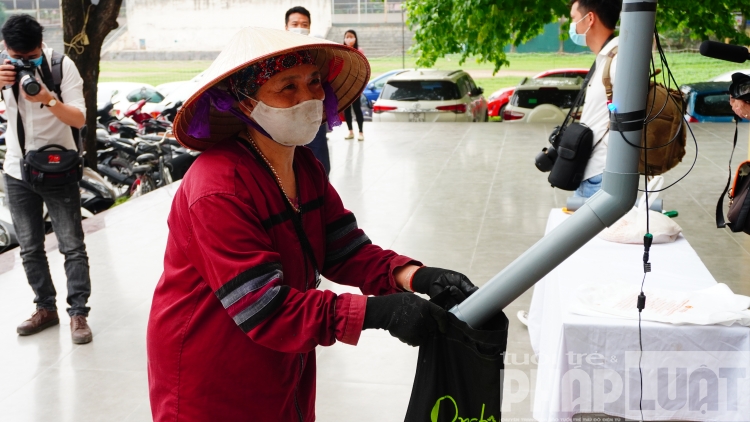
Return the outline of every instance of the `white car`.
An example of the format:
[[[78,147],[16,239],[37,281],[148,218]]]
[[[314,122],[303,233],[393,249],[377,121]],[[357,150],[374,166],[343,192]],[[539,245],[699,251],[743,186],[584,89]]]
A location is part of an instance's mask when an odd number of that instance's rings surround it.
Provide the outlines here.
[[[178,102],[184,102],[189,98],[202,86],[201,82],[205,73],[204,71],[191,79],[182,83],[177,87],[166,95],[166,97],[162,102],[165,107],[172,105]]]
[[[483,88],[477,87],[469,74],[461,70],[448,71],[442,70],[414,70],[397,74],[388,80],[373,107],[373,122],[470,122],[487,121],[487,102],[483,96]]]
[[[718,76],[711,79],[710,82],[732,82],[732,74],[740,72],[745,74],[750,75],[750,69],[739,69],[741,70],[737,70],[721,74]]]
[[[97,106],[102,107],[107,101],[111,100],[114,105],[114,110],[118,117],[122,117],[125,112],[135,103],[143,99],[148,100],[141,111],[157,116],[165,107],[160,103],[164,100],[164,95],[158,92],[154,86],[145,83],[123,82],[103,82],[98,84]]]
[[[526,78],[516,87],[515,91],[503,113],[503,121],[510,122],[539,123],[561,123],[565,118],[582,87],[583,77],[573,78],[550,78],[536,79]],[[577,114],[576,118],[581,117]]]
[[[177,81],[173,82],[169,82],[161,84],[156,86],[156,90],[161,94],[165,96],[166,99],[169,95],[173,92],[179,89],[180,87],[189,82],[190,81]]]

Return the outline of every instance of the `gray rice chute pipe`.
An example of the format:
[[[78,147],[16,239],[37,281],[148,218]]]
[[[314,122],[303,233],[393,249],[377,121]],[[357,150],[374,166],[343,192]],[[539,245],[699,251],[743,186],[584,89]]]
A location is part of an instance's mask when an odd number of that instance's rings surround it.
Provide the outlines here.
[[[567,220],[549,233],[484,285],[474,294],[450,311],[473,327],[477,327],[503,309],[605,228],[616,222],[632,208],[637,196],[640,149],[630,145],[623,139],[623,133],[632,144],[640,145],[641,129],[639,125],[637,130],[619,132],[610,130],[608,151],[601,190],[593,196]],[[618,54],[615,77],[613,104],[619,114],[646,110],[652,43],[654,31],[656,0],[637,1],[624,0],[621,19]],[[641,265],[640,261],[632,265]]]

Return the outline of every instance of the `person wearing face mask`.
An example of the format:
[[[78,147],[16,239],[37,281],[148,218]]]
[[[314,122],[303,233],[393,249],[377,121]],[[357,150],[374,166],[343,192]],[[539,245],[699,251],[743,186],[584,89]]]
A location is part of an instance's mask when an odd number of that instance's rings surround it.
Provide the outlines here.
[[[344,113],[346,122],[349,132],[349,134],[344,138],[348,140],[354,138],[352,122],[352,110],[354,111],[359,129],[358,141],[364,141],[363,127],[364,123],[364,118],[361,107],[361,97],[358,97],[354,102],[351,107],[347,108]],[[364,52],[359,46],[356,32],[351,29],[346,31],[344,39],[344,45],[355,49],[361,52]]]
[[[147,333],[148,373],[153,421],[314,421],[315,413],[316,347],[341,342],[356,345],[363,329],[383,329],[409,345],[421,345],[428,334],[445,328],[447,311],[411,292],[450,296],[454,305],[478,289],[461,273],[422,265],[419,261],[373,245],[325,176],[324,168],[305,145],[311,141],[321,124],[338,125],[338,114],[361,95],[371,71],[363,54],[337,43],[266,28],[246,28],[236,35],[205,73],[206,83],[185,104],[174,120],[175,135],[182,145],[202,152],[176,191],[168,220],[169,232],[162,276],[154,292]],[[362,295],[319,290],[321,275],[334,282],[360,288]]]
[[[594,72],[588,83],[580,122],[588,126],[593,132],[595,146],[584,172],[583,180],[574,196],[590,197],[601,188],[602,178],[606,159],[609,135],[609,114],[605,89],[602,79],[602,70],[607,57],[618,44],[618,38],[614,34],[622,6],[622,0],[574,0],[570,2],[571,12],[571,23],[569,33],[571,40],[575,43],[582,46],[588,46],[596,56],[596,64]],[[616,67],[617,55],[613,57],[610,73],[613,86],[616,75]]]
[[[78,345],[92,342],[92,332],[86,321],[90,308],[86,305],[91,292],[89,267],[81,221],[79,184],[75,177],[60,177],[56,183],[46,183],[61,173],[39,173],[42,177],[35,178],[27,163],[28,158],[44,151],[60,151],[60,147],[69,150],[66,155],[77,159],[81,149],[77,141],[77,130],[85,124],[85,105],[82,79],[72,60],[54,51],[43,43],[43,27],[31,16],[24,14],[10,16],[1,29],[6,49],[2,53],[4,60],[0,68],[0,82],[8,123],[5,139],[7,151],[3,165],[6,197],[20,246],[25,273],[35,295],[36,312],[17,327],[17,333],[23,336],[35,334],[59,323],[55,287],[52,280],[45,250],[45,227],[43,206],[46,205],[59,246],[59,250],[65,257],[65,272],[67,279],[67,299],[72,341]],[[48,156],[49,164],[63,166],[61,156],[54,153]],[[77,161],[65,161],[74,167],[68,171],[73,172]],[[18,72],[22,66],[25,74]]]
[[[310,35],[311,17],[310,12],[305,8],[301,6],[297,6],[289,9],[285,15],[285,30],[302,35]],[[321,125],[318,130],[314,139],[308,145],[317,159],[323,164],[327,176],[330,172],[330,156],[327,141],[327,131],[325,125]]]

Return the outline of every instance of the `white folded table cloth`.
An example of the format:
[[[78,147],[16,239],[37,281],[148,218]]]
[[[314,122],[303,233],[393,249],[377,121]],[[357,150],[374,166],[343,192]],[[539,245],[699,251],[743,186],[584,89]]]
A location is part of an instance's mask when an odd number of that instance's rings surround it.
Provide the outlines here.
[[[646,299],[646,306],[641,315],[641,320],[681,325],[689,324],[696,325],[720,325],[729,326],[735,324],[750,326],[750,297],[734,294],[726,284],[721,283],[704,289],[691,291],[680,291],[649,287],[647,278],[644,292]],[[569,311],[581,315],[638,320],[637,297],[640,292],[640,283],[612,282],[588,283],[578,286],[576,298]]]

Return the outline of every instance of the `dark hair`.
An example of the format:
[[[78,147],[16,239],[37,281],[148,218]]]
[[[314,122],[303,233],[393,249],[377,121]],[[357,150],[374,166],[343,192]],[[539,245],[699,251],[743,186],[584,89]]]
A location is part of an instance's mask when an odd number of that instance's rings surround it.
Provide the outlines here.
[[[20,53],[29,53],[42,45],[43,35],[44,28],[31,16],[27,14],[17,14],[9,17],[6,21],[2,28],[2,34],[6,47]]]
[[[290,15],[294,14],[295,13],[301,14],[307,17],[311,24],[311,16],[309,11],[305,8],[301,6],[295,6],[297,7],[293,7],[286,12],[285,19],[285,25],[287,25],[289,20]]]
[[[346,34],[351,33],[355,38],[355,42],[353,46],[354,49],[359,49],[358,40],[358,36],[356,32],[352,29],[350,29],[346,31],[344,35],[344,38],[346,38]],[[346,45],[345,41],[344,44]]]
[[[586,13],[593,12],[601,21],[604,26],[609,29],[614,30],[619,19],[622,6],[622,0],[571,0],[568,6],[572,7],[577,2],[579,10]]]

